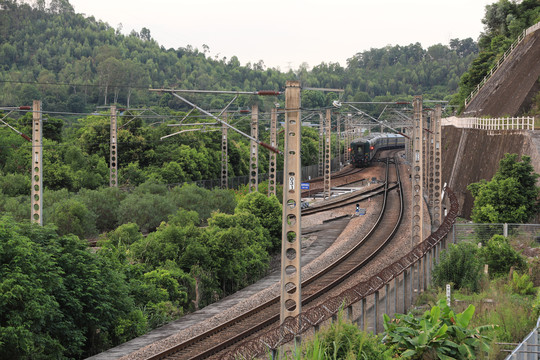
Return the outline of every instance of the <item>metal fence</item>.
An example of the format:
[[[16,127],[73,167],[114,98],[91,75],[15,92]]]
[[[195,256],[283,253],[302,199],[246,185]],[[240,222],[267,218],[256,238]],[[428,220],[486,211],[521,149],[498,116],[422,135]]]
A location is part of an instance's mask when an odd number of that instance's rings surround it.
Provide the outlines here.
[[[540,224],[476,224],[470,223],[468,224],[454,224],[452,234],[452,242],[456,243],[464,241],[472,241],[486,243],[494,235],[499,235],[515,237],[522,237],[526,239],[535,240],[540,242]]]
[[[540,327],[540,318],[539,316],[536,326],[528,335],[504,360],[536,360],[540,359],[539,331]]]

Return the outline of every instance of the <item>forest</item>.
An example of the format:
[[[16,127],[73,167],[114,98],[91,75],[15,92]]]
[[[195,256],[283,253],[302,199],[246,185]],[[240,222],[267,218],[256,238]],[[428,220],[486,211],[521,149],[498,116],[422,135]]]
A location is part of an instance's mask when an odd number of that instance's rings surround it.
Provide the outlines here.
[[[48,9],[11,0],[1,0],[0,5],[0,103],[5,106],[27,104],[30,99],[42,99],[45,109],[57,111],[84,112],[94,110],[96,106],[117,103],[129,107],[163,106],[179,110],[183,105],[171,97],[148,93],[147,88],[170,88],[243,91],[266,90],[283,90],[286,80],[299,79],[308,87],[344,88],[343,100],[362,101],[383,96],[404,97],[422,94],[435,99],[444,99],[457,90],[460,77],[479,51],[473,39],[453,39],[449,45],[438,44],[425,49],[418,43],[404,46],[397,45],[353,54],[346,64],[322,63],[309,70],[305,67],[285,72],[265,66],[263,61],[241,65],[238,57],[225,58],[211,57],[207,46],[200,50],[189,46],[166,49],[153,39],[149,29],[134,30],[127,36],[102,21],[76,13],[67,0],[53,0]],[[217,109],[226,105],[222,98],[213,96],[198,100],[203,108]],[[239,100],[238,107],[248,106],[249,98]],[[307,108],[321,106],[319,102],[306,104]]]
[[[448,45],[437,44],[424,49],[419,43],[366,50],[351,55],[346,64],[326,63],[285,72],[265,66],[263,61],[242,65],[237,57],[219,58],[189,45],[175,49],[161,47],[146,27],[126,35],[97,19],[78,14],[67,0],[37,1],[32,5],[17,0],[0,0],[0,109],[30,105],[34,99],[43,101],[43,201],[44,227],[30,225],[31,144],[8,127],[0,127],[0,354],[16,359],[83,358],[123,342],[217,300],[261,278],[269,269],[271,257],[279,253],[281,238],[281,195],[266,197],[266,183],[259,184],[259,192],[248,194],[247,189],[203,189],[193,182],[220,178],[221,133],[210,124],[213,120],[169,95],[147,91],[151,88],[169,88],[242,91],[283,90],[286,80],[298,79],[306,86],[344,89],[344,93],[302,92],[302,112],[312,115],[336,101],[389,101],[408,100],[419,93],[430,99],[451,100],[457,107],[521,30],[540,20],[538,1],[511,2],[502,0],[486,8],[485,31],[477,43],[472,39],[452,39]],[[261,112],[259,131],[261,140],[268,142],[268,111],[277,104],[284,107],[284,98],[239,95],[229,121],[244,132],[250,132],[248,108],[257,103]],[[228,132],[229,177],[249,174],[249,142],[237,133]],[[119,106],[118,137],[118,187],[109,187],[110,104]],[[305,126],[302,130],[302,165],[318,163],[319,130]],[[24,134],[31,134],[32,112],[0,110],[0,119]],[[232,100],[232,95],[187,94],[188,98],[203,108],[219,111]],[[207,132],[190,132],[160,140],[178,130],[170,126],[184,119],[208,124]],[[260,173],[268,172],[268,151],[261,149],[259,156]],[[382,109],[366,106],[366,111],[375,115]],[[280,156],[277,169],[283,169]],[[283,148],[283,134],[278,142]]]

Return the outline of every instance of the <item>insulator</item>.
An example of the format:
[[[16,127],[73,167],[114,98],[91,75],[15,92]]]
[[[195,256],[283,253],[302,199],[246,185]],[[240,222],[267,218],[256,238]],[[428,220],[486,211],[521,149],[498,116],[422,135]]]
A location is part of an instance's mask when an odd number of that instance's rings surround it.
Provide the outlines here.
[[[267,90],[257,91],[257,95],[264,96],[276,96],[281,94],[281,92],[277,91],[276,91]]]

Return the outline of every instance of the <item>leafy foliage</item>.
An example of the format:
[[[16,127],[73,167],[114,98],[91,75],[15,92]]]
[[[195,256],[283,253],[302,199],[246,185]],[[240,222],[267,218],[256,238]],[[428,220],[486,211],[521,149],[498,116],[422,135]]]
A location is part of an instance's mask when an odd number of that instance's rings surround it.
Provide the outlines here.
[[[534,287],[532,282],[527,274],[519,275],[517,271],[512,273],[512,278],[510,286],[513,292],[522,295],[529,295],[534,294]]]
[[[433,307],[418,318],[410,314],[397,314],[395,319],[391,319],[384,313],[384,337],[383,341],[387,344],[396,346],[397,354],[402,358],[420,359],[437,357],[442,360],[459,359],[475,359],[479,355],[488,351],[490,339],[483,334],[487,331],[494,329],[494,325],[484,326],[473,329],[468,328],[476,308],[472,304],[462,313],[454,313],[444,300],[440,300],[437,306]]]
[[[489,267],[489,272],[491,277],[506,276],[509,272],[511,267],[515,267],[517,271],[526,269],[526,262],[520,254],[512,248],[505,237],[501,235],[495,235],[480,249],[479,254],[483,260]]]
[[[467,242],[462,242],[457,244],[451,244],[449,248],[441,253],[440,260],[435,266],[432,273],[434,283],[436,286],[443,287],[448,283],[452,283],[455,289],[459,289],[466,288],[473,292],[478,291],[481,276],[482,264],[478,256],[478,248],[475,244]]]
[[[499,168],[490,182],[483,181],[471,184],[467,187],[475,199],[472,211],[472,218],[474,222],[481,223],[523,223],[536,213],[538,209],[536,201],[540,188],[536,186],[536,180],[539,175],[535,173],[531,163],[530,157],[523,155],[520,162],[517,159],[517,154],[505,154],[504,158],[499,161]]]
[[[86,244],[73,236],[58,237],[52,227],[20,226],[4,216],[0,221],[0,309],[0,353],[9,358],[47,358],[78,357],[91,355],[121,341],[116,336],[115,327],[118,322],[125,322],[137,313],[121,275],[108,260],[88,251]],[[129,332],[129,338],[142,333],[141,329],[133,328]]]

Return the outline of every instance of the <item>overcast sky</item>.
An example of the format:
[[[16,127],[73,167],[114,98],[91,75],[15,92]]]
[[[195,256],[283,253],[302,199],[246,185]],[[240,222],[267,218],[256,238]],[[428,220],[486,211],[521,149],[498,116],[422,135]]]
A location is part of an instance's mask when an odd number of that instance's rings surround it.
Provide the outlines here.
[[[470,37],[476,41],[483,30],[482,20],[486,4],[497,2],[493,0],[317,0],[276,0],[270,1],[246,0],[69,0],[76,12],[104,21],[114,28],[122,24],[122,33],[128,34],[133,30],[139,31],[144,27],[149,29],[153,38],[166,48],[178,48],[190,45],[203,51],[203,43],[209,47],[209,56],[230,59],[235,54],[243,65],[262,60],[267,67],[278,67],[283,71],[298,68],[304,61],[311,67],[322,63],[337,62],[346,67],[346,60],[359,52],[388,45],[407,45],[418,42],[425,48],[438,43],[446,45],[454,38],[464,39]]]

